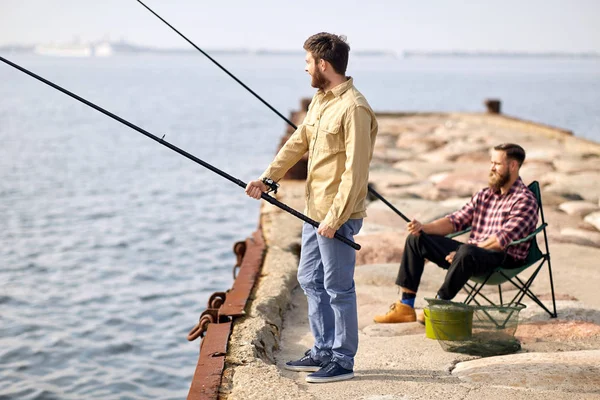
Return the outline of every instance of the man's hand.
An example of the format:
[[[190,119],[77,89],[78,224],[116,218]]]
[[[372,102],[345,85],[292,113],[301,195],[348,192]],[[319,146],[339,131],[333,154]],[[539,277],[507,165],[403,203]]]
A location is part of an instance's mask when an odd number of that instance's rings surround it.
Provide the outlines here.
[[[449,253],[445,258],[446,261],[451,264],[453,261],[454,257],[456,253],[456,251],[452,251],[454,252]]]
[[[483,248],[489,250],[498,251],[502,251],[504,250],[500,244],[496,236],[497,235],[492,235],[485,240],[476,244],[478,247]]]
[[[245,190],[246,194],[251,197],[256,199],[260,199],[262,193],[267,191],[268,189],[266,185],[260,180],[255,180],[248,183]]]
[[[420,222],[416,220],[413,220],[407,224],[407,231],[411,234],[415,236],[419,236],[422,230],[423,226]]]
[[[320,223],[319,227],[318,228],[317,233],[325,237],[329,238],[333,238],[336,231],[334,229],[323,223]]]

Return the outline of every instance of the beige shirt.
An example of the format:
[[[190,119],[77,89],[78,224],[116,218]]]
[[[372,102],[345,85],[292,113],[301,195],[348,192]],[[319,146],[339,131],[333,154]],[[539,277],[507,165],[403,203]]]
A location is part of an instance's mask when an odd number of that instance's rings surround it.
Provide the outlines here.
[[[366,216],[366,202],[369,168],[378,129],[378,125],[373,111],[364,97],[353,85],[353,79],[349,77],[347,81],[326,92],[319,90],[313,98],[304,121],[286,142],[261,178],[268,177],[278,182],[292,166],[308,151],[308,173],[306,183],[306,203],[305,214],[318,222],[323,222],[328,226],[336,230],[349,219],[358,219]]]

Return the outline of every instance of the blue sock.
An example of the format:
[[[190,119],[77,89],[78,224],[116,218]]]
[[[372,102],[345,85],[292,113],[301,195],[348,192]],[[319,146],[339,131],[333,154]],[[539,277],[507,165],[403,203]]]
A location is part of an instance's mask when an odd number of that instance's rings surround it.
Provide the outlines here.
[[[407,305],[411,307],[412,308],[414,308],[415,298],[411,298],[413,299],[402,299],[401,302],[402,303]]]
[[[402,296],[401,303],[405,304],[411,307],[412,308],[414,308],[415,298],[416,298],[416,294],[412,293],[402,292]]]

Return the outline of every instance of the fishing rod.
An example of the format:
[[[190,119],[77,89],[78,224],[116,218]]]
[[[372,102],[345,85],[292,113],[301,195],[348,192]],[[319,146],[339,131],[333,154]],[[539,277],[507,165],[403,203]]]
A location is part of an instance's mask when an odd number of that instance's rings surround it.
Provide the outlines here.
[[[297,126],[273,107],[266,101],[241,81],[229,71],[179,31],[144,3],[140,0],[136,0],[145,8],[168,26],[175,32],[200,52],[204,55],[218,67],[231,77],[281,118],[290,126],[294,129],[297,129]],[[377,198],[389,207],[397,214],[407,222],[411,222],[408,218],[380,194],[370,185],[368,185],[368,191]],[[436,243],[431,240],[430,242],[441,255],[443,252],[441,248],[437,248]],[[422,231],[427,241],[431,239]]]
[[[160,138],[124,119],[85,99],[22,67],[0,56],[1,61],[26,74],[67,95],[94,109],[119,122],[174,151],[195,162],[226,179],[245,189],[246,183],[232,176],[204,161],[168,142],[163,140],[164,136]],[[319,226],[318,222],[293,209],[269,195],[263,192],[261,198],[270,203],[304,221],[315,227]],[[336,232],[334,235],[335,238],[359,251],[361,246]],[[277,188],[274,183],[270,187],[275,193]],[[268,186],[270,182],[265,182]]]
[[[432,240],[430,236],[421,229],[420,233],[425,241],[429,242],[433,249],[433,251],[437,253],[441,258],[445,260],[446,253],[436,242]],[[405,221],[405,222],[409,223],[412,221],[407,217],[392,204],[390,203],[378,193],[372,189],[371,193],[389,207]]]
[[[140,0],[136,0],[145,8],[168,26],[175,32],[211,61],[253,95],[282,119],[296,131],[297,127],[294,123],[284,116],[260,96],[246,85],[208,54],[200,48],[173,26]],[[376,197],[383,200],[383,197],[370,186],[367,189]],[[401,212],[400,214],[389,202],[385,201],[383,202],[397,212],[405,219],[406,219]]]
[[[390,208],[404,220],[408,223],[412,221],[407,217],[392,204],[384,198],[369,185],[369,191],[377,198]]]
[[[169,23],[156,13],[149,7],[141,1],[138,0],[139,3],[178,34],[222,70],[238,83],[252,94],[276,114],[284,120],[289,124],[295,129],[298,129],[293,123],[278,111],[267,102],[250,88],[224,67],[220,64],[207,53],[197,46],[190,40]]]

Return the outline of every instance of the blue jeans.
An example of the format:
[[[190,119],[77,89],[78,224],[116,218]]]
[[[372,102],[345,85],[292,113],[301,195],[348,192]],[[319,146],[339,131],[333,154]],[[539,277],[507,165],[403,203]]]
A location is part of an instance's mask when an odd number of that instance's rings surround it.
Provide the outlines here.
[[[303,226],[301,255],[298,271],[298,281],[308,299],[308,312],[309,324],[315,341],[310,353],[313,359],[320,361],[330,358],[346,369],[353,369],[354,359],[358,346],[358,329],[356,296],[353,276],[355,265],[355,250],[349,246],[336,239],[330,239],[317,234],[317,228],[305,222]],[[341,226],[337,232],[352,241],[354,235],[358,233],[362,226],[362,219],[351,219]]]

